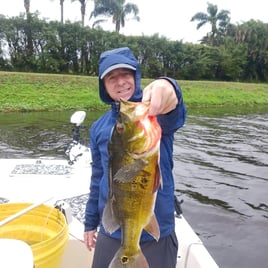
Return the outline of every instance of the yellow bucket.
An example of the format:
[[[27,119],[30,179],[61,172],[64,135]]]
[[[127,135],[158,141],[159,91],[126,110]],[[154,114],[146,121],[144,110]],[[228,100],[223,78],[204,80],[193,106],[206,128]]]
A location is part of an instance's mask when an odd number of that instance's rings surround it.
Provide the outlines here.
[[[68,226],[64,214],[57,209],[53,207],[45,205],[41,205],[0,227],[0,238],[10,238],[24,241],[29,244],[32,250],[34,258],[34,268],[56,268],[60,267],[62,257],[69,238]],[[7,203],[5,204],[0,204],[0,221],[32,205],[28,203]],[[14,258],[16,258],[16,252],[14,252]]]

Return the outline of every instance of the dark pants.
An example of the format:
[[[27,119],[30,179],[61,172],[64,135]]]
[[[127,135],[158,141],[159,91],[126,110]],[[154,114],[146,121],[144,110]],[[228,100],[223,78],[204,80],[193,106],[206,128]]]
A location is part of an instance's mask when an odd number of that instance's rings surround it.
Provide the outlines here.
[[[162,238],[157,242],[156,240],[141,243],[141,249],[147,260],[150,268],[174,268],[176,267],[178,248],[178,241],[175,232],[170,235],[166,237]],[[99,233],[98,236],[94,256],[92,268],[108,268],[110,263],[120,246],[120,240],[114,239]]]

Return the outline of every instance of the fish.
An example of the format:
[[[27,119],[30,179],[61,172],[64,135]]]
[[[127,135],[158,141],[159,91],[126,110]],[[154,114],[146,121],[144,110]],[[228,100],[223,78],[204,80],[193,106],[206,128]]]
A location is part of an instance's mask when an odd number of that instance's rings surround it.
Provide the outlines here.
[[[147,231],[154,239],[158,241],[160,234],[159,226],[154,211],[156,197],[158,189],[162,182],[159,162],[160,154],[160,141],[162,133],[161,128],[155,116],[149,116],[149,102],[135,102],[120,100],[120,106],[118,118],[112,132],[108,146],[109,158],[109,193],[108,200],[105,206],[102,220],[105,231],[111,234],[121,227],[121,246],[114,256],[108,268],[147,268],[149,265],[140,247],[140,240],[143,230]]]

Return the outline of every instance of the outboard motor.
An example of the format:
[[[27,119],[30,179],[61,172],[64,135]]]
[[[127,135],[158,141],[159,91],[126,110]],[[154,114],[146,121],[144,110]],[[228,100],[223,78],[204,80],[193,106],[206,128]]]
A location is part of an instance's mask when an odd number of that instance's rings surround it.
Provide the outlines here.
[[[82,164],[86,166],[90,165],[92,161],[91,158],[91,153],[89,148],[85,145],[83,140],[80,135],[80,130],[82,123],[83,123],[86,116],[86,112],[82,111],[77,111],[71,116],[70,121],[73,125],[72,131],[73,133],[73,139],[67,147],[65,151],[65,153],[68,157],[68,161],[69,165],[78,164]]]

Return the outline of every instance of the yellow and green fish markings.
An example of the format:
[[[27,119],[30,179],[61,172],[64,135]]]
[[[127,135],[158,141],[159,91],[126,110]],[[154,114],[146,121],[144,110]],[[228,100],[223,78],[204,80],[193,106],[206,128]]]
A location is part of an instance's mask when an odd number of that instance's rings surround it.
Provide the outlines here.
[[[105,229],[108,233],[112,233],[121,227],[121,246],[110,264],[109,268],[118,268],[122,267],[143,268],[149,267],[147,261],[140,248],[140,239],[143,229],[144,229],[158,241],[160,234],[159,227],[154,212],[155,201],[158,188],[161,182],[161,177],[159,163],[159,153],[160,149],[161,129],[155,116],[149,116],[149,103],[122,101],[120,103],[120,110],[118,119],[114,127],[108,148],[109,152],[109,197],[103,215],[103,224]]]

